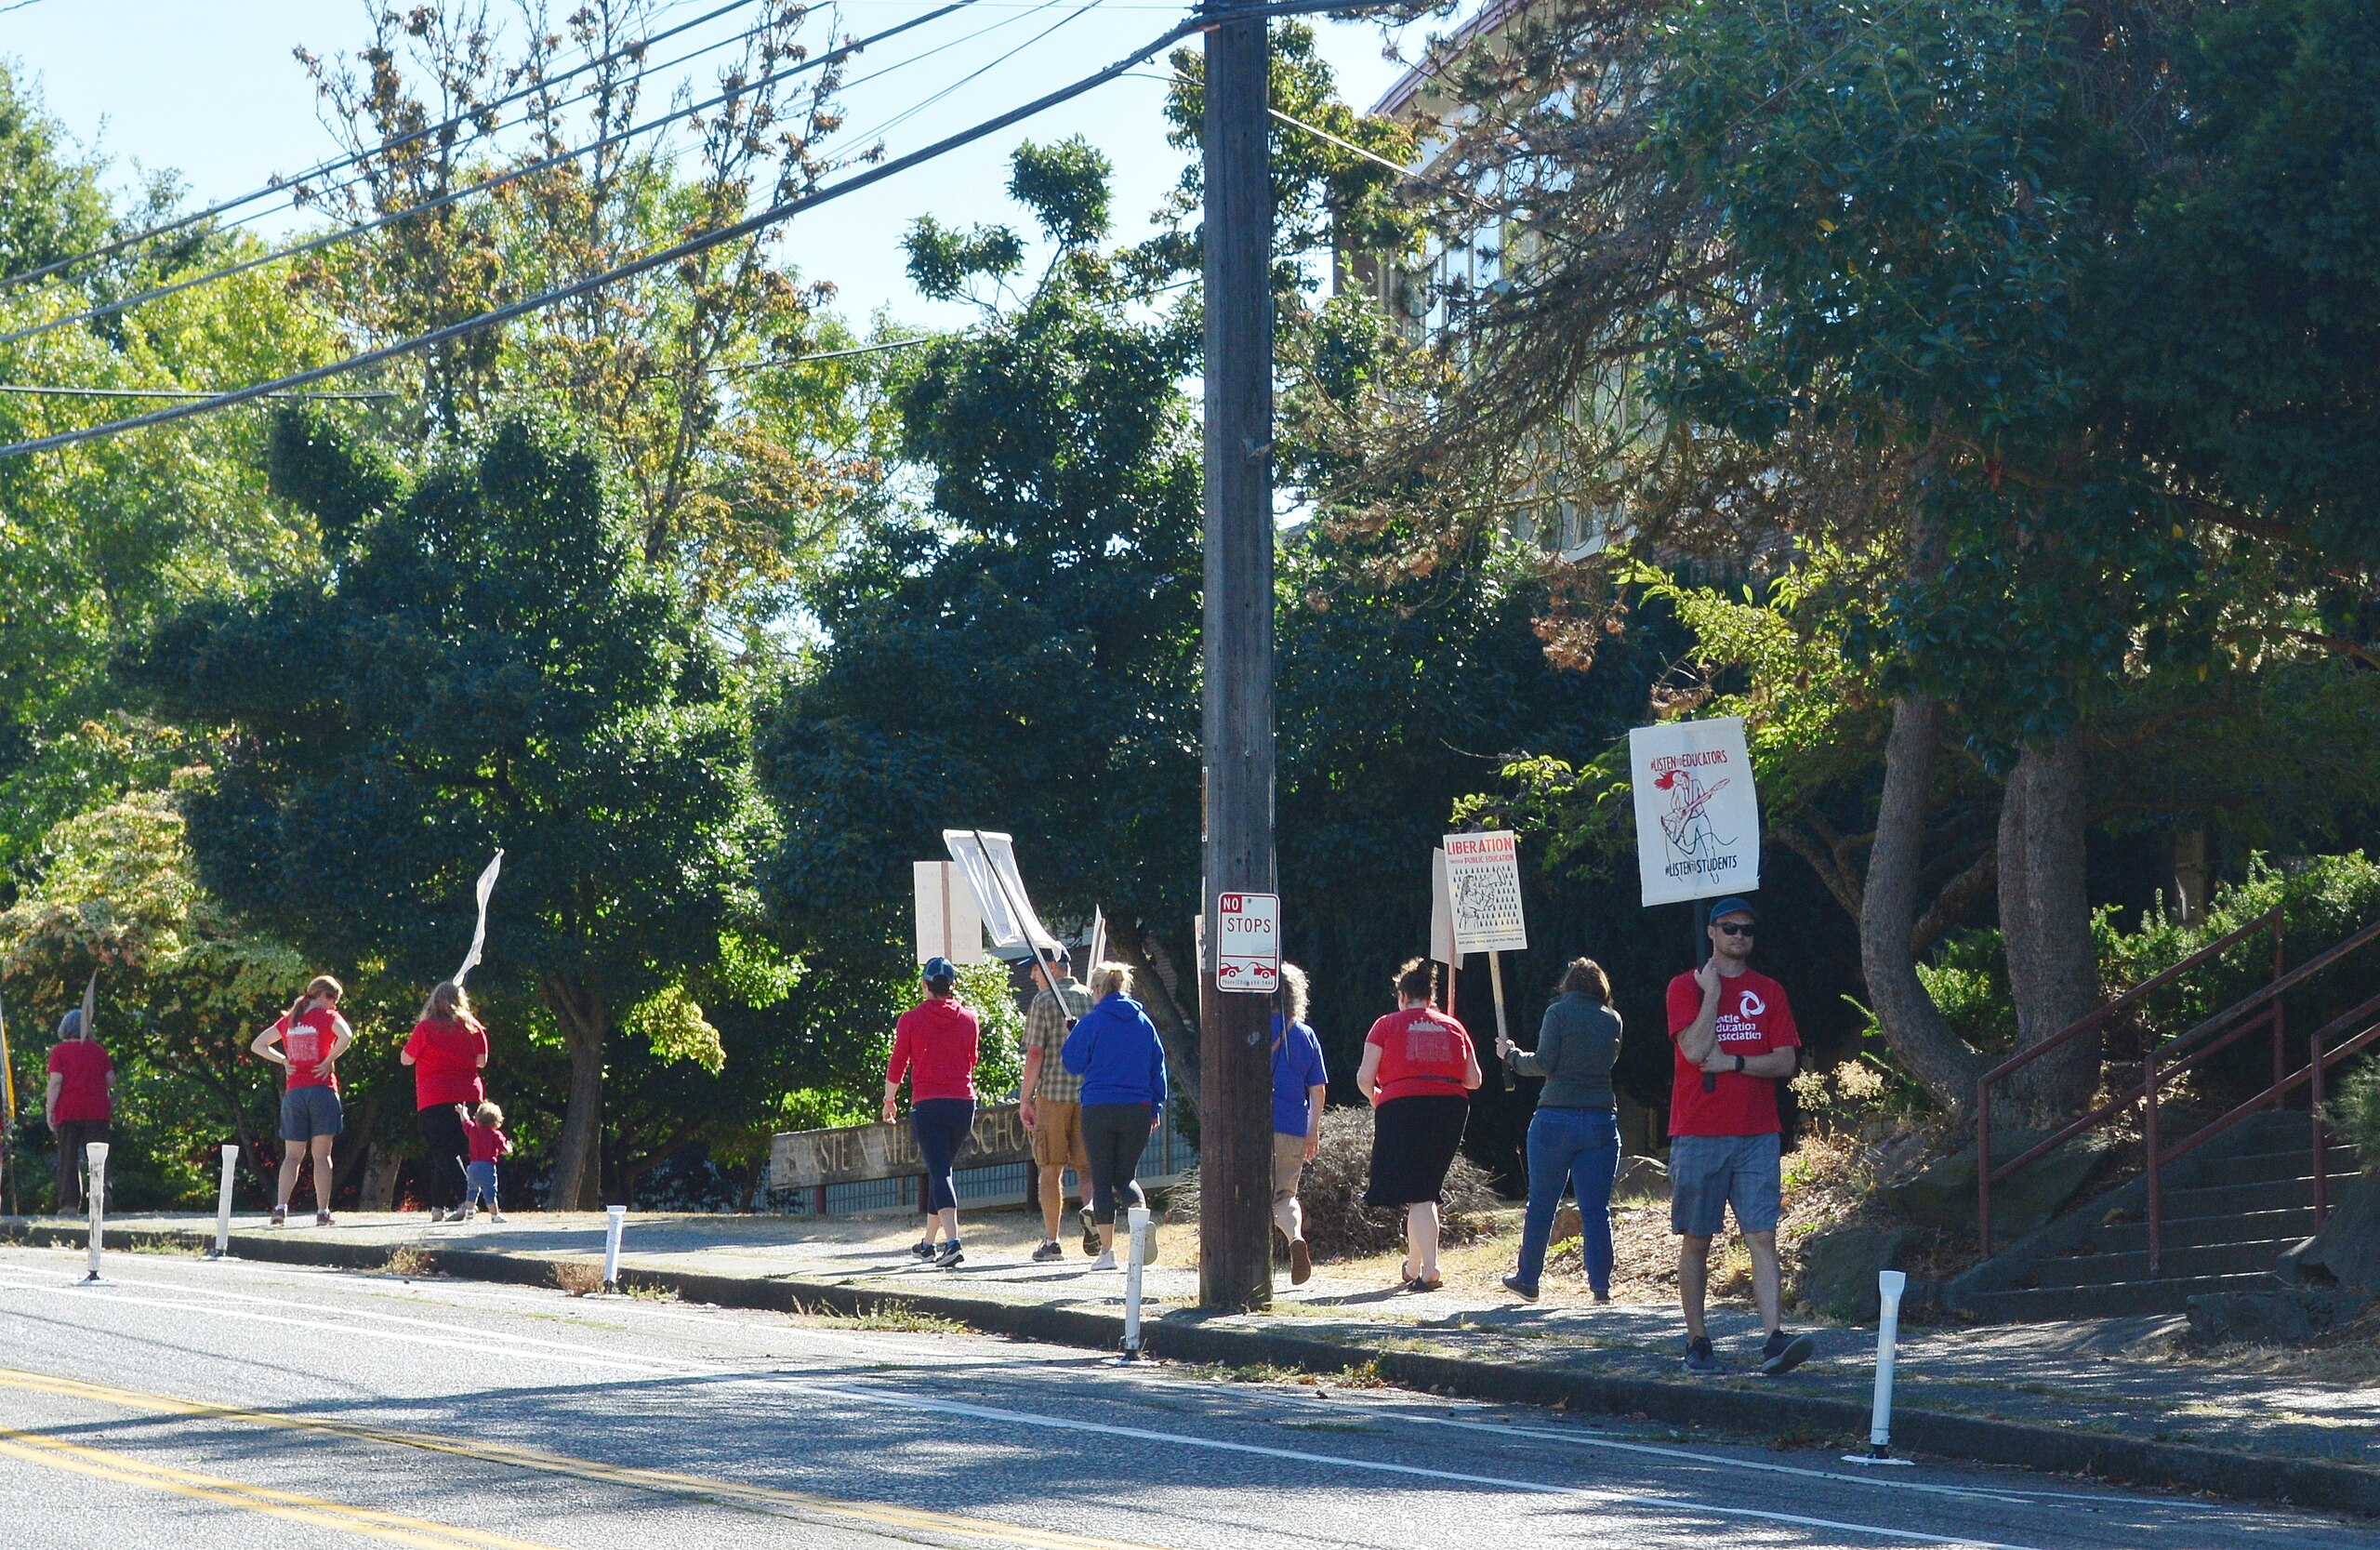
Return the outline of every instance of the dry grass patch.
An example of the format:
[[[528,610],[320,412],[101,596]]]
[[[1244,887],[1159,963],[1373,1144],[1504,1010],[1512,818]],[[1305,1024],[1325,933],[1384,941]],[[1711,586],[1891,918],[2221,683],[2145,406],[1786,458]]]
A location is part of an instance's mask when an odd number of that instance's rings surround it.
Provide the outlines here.
[[[550,1285],[573,1297],[584,1297],[600,1292],[604,1287],[600,1265],[581,1261],[559,1261],[552,1265],[549,1273]]]
[[[430,1255],[416,1247],[405,1245],[391,1250],[382,1267],[384,1273],[404,1278],[419,1278],[431,1274],[431,1261]]]

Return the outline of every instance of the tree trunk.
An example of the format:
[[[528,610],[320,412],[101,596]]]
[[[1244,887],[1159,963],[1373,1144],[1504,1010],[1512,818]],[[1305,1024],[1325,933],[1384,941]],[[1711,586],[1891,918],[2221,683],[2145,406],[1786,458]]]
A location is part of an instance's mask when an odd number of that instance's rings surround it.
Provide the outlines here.
[[[1971,1110],[1981,1059],[1946,1025],[1916,971],[1914,934],[1933,763],[1940,735],[1942,707],[1932,698],[1911,696],[1896,700],[1874,840],[1868,863],[1860,916],[1860,961],[1873,1009],[1887,1045],[1931,1096],[1962,1117]]]
[[[2008,778],[1998,834],[2000,913],[2020,1050],[2038,1046],[2097,1007],[2099,995],[2085,873],[2085,766],[2080,748],[2070,734],[2044,746],[2027,745]],[[2038,1059],[2017,1075],[2010,1096],[2018,1114],[2033,1121],[2069,1118],[2084,1106],[2098,1085],[2101,1039],[2095,1030]]]
[[[548,1209],[592,1211],[601,1205],[602,1098],[604,1046],[612,1017],[601,998],[575,982],[547,981],[543,987],[548,1005],[555,1013],[570,1054],[571,1067],[567,1108],[548,1193]]]
[[[393,1211],[396,1187],[404,1159],[401,1148],[384,1147],[376,1143],[367,1147],[364,1162],[364,1171],[356,1209],[362,1212],[385,1213]]]
[[[1115,923],[1107,947],[1112,958],[1132,969],[1135,992],[1159,1034],[1167,1062],[1169,1081],[1181,1089],[1194,1111],[1199,1101],[1199,1063],[1201,1056],[1197,1029],[1184,1014],[1176,995],[1171,961],[1160,944],[1139,929],[1130,913],[1107,911],[1107,919]]]

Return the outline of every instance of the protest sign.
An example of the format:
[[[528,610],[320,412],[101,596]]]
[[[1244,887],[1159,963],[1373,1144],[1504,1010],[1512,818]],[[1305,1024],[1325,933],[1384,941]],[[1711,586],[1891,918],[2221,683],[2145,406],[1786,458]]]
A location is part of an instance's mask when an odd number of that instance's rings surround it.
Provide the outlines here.
[[[1458,954],[1526,949],[1527,941],[1514,838],[1510,832],[1488,831],[1445,836],[1444,844],[1447,893],[1453,950]]]
[[[913,864],[916,930],[916,961],[921,963],[937,955],[961,966],[985,961],[982,919],[973,894],[958,866],[948,861],[919,861]]]
[[[979,908],[981,923],[994,951],[1004,954],[1023,950],[1038,954],[1055,950],[1060,945],[1037,918],[1020,875],[1010,835],[972,829],[945,829],[943,834],[946,847],[966,880]]]
[[[1755,890],[1759,887],[1759,813],[1741,719],[1733,717],[1666,723],[1633,729],[1629,737],[1644,907]]]

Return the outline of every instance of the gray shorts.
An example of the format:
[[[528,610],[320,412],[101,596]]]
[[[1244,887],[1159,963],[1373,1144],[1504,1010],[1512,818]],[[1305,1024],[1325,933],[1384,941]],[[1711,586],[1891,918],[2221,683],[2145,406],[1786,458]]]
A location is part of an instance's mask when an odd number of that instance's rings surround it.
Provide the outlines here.
[[[1778,1221],[1781,1198],[1780,1135],[1774,1133],[1749,1136],[1676,1136],[1672,1139],[1668,1168],[1673,1187],[1672,1233],[1702,1239],[1719,1236],[1725,1229],[1726,1209],[1732,1204],[1739,1233],[1775,1233]]]
[[[337,1093],[324,1085],[287,1089],[281,1105],[280,1135],[286,1142],[303,1142],[317,1136],[337,1136],[343,1129],[343,1110]]]

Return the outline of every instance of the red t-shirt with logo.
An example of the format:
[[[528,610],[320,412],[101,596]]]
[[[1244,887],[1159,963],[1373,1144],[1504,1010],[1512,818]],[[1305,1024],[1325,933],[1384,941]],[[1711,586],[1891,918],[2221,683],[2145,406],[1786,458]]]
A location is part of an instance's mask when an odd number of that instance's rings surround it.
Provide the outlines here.
[[[1677,975],[1667,987],[1667,1015],[1673,1053],[1673,1081],[1668,1130],[1670,1135],[1747,1136],[1780,1132],[1775,1080],[1728,1071],[1717,1073],[1713,1091],[1703,1090],[1703,1071],[1685,1058],[1676,1037],[1699,1016],[1703,994],[1692,972]],[[1748,970],[1737,976],[1722,977],[1714,1023],[1716,1053],[1750,1058],[1779,1049],[1799,1047],[1801,1042],[1784,987],[1768,976]]]
[[[478,1062],[490,1049],[484,1027],[471,1020],[425,1019],[417,1023],[403,1050],[415,1060],[417,1110],[460,1103],[475,1107],[485,1096]]]
[[[1418,1095],[1462,1095],[1474,1046],[1466,1028],[1451,1015],[1426,1007],[1395,1011],[1377,1020],[1367,1035],[1367,1043],[1382,1051],[1374,1076],[1380,1102]]]
[[[108,1089],[108,1078],[114,1068],[107,1051],[95,1042],[80,1039],[57,1042],[48,1053],[46,1072],[62,1078],[54,1117],[60,1122],[104,1122],[112,1119],[112,1100]]]
[[[320,1070],[320,1065],[332,1050],[343,1023],[337,1013],[328,1008],[316,1008],[300,1014],[294,1027],[286,1014],[276,1023],[286,1061],[286,1087],[291,1090],[321,1086],[337,1092],[336,1073]]]

